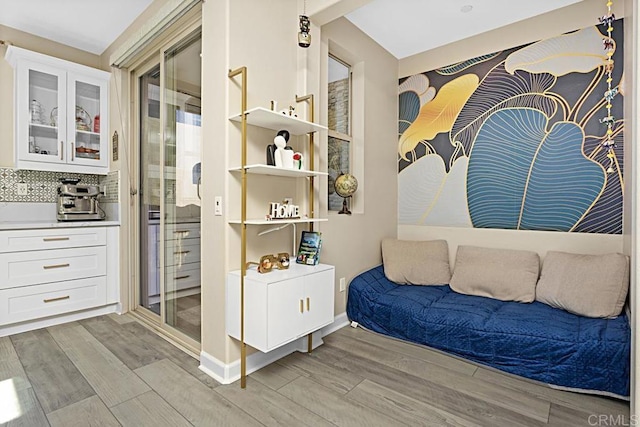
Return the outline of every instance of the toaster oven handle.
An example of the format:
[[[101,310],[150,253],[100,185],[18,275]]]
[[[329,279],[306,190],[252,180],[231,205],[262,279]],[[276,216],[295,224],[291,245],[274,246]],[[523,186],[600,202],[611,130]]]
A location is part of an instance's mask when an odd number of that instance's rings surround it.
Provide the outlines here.
[[[60,143],[60,160],[64,160],[64,141],[61,140]]]

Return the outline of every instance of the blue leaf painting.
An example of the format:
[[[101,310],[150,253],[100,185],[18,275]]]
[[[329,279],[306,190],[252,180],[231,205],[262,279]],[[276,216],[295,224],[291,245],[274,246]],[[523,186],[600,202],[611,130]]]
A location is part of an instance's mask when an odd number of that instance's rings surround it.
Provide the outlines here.
[[[584,135],[582,129],[574,122],[557,122],[552,128],[547,138],[543,141],[533,163],[526,193],[520,229],[570,231],[588,210],[599,196],[605,185],[605,174],[603,168],[597,163],[588,159],[583,155],[582,146]]]
[[[402,135],[410,125],[414,122],[420,111],[420,99],[417,93],[411,91],[407,91],[399,94],[399,135]]]
[[[576,123],[558,122],[547,132],[549,118],[537,109],[515,108],[498,111],[489,116],[478,131],[470,156],[467,179],[467,197],[470,214],[474,227],[490,228],[550,230],[569,231],[586,213],[598,197],[604,186],[604,172],[600,165],[586,158],[582,153],[583,131]]]

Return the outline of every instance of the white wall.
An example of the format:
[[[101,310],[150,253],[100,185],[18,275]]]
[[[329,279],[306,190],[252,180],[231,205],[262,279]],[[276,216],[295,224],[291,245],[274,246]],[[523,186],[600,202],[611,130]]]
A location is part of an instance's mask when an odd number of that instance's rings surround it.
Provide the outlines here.
[[[357,200],[351,216],[328,212],[329,222],[323,225],[323,246],[322,261],[336,266],[336,279],[345,278],[347,283],[359,273],[381,263],[380,242],[383,237],[395,237],[397,224],[397,162],[396,158],[397,138],[397,59],[390,54],[343,17],[322,26],[321,77],[322,82],[319,90],[321,97],[320,111],[322,124],[327,122],[327,92],[326,61],[328,50],[352,65],[353,74],[352,114],[353,142],[357,148],[352,154],[352,170],[360,184],[355,196]],[[336,315],[346,310],[346,293],[337,290],[335,309]],[[320,190],[321,198],[326,199],[327,189],[326,180]],[[326,162],[326,138],[324,138],[322,148],[324,161]],[[327,208],[325,203],[321,210],[325,213]]]

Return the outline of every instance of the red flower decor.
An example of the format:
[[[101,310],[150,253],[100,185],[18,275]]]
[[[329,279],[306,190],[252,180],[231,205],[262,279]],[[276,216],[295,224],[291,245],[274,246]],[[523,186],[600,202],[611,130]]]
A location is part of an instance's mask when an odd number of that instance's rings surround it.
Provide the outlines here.
[[[293,155],[293,159],[296,160],[300,160],[302,159],[302,155],[300,153],[296,153]]]

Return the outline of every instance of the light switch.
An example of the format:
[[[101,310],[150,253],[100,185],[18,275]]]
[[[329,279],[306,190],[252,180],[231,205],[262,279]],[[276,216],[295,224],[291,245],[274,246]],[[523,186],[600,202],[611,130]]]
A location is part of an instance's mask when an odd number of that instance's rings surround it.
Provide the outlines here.
[[[215,201],[214,214],[216,216],[222,216],[222,196],[215,196]]]

